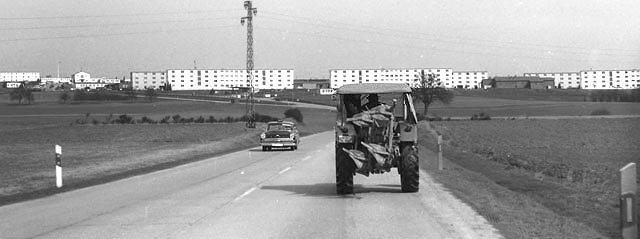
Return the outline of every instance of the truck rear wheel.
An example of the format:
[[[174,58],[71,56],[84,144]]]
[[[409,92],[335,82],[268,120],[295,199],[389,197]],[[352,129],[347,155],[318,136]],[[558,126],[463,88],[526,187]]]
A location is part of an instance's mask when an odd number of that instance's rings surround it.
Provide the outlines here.
[[[336,190],[338,194],[348,194],[353,193],[353,163],[347,154],[343,151],[341,147],[336,147],[336,153],[335,157],[336,163]]]
[[[402,158],[400,170],[401,184],[401,188],[403,192],[417,192],[419,189],[419,160],[417,150],[411,145],[405,145],[402,150]]]

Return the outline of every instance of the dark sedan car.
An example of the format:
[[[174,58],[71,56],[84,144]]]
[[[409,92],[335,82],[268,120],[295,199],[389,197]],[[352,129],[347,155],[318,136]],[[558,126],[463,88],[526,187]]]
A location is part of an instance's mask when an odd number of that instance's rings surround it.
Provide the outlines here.
[[[260,142],[263,151],[267,151],[273,148],[289,148],[293,150],[297,149],[299,142],[299,136],[297,128],[293,122],[285,121],[275,121],[267,123],[267,128],[265,132],[261,134],[260,138]]]

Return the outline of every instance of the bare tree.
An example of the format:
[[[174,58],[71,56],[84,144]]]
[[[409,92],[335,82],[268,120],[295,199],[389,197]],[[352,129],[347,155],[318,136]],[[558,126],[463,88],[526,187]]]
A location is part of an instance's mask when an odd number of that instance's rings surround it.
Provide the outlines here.
[[[13,90],[9,93],[10,100],[18,100],[20,105],[21,103],[22,105],[23,100],[25,100],[30,104],[35,101],[34,96],[31,89],[28,89],[23,86],[20,86],[20,87]]]
[[[153,103],[153,100],[156,96],[157,98],[158,93],[155,89],[151,88],[149,88],[145,90],[145,95],[151,103],[152,101]]]
[[[59,97],[63,102],[64,103],[71,98],[69,93],[68,91],[64,91]]]
[[[126,88],[126,95],[131,101],[132,102],[136,101],[137,97],[136,93],[133,89],[133,87],[129,86],[131,87]]]
[[[423,117],[427,117],[428,108],[433,102],[439,101],[445,104],[449,104],[453,99],[453,93],[445,89],[441,82],[439,78],[432,74],[426,74],[423,70],[419,75],[415,75],[418,80],[418,84],[412,88],[414,97],[414,101],[419,101],[423,103],[424,107],[423,113]]]

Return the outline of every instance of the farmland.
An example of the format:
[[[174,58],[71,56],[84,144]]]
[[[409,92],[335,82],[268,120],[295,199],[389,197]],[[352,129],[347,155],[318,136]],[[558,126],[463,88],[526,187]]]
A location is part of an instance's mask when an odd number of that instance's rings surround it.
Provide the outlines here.
[[[608,236],[618,237],[618,219],[619,207],[617,198],[619,183],[618,169],[631,162],[638,162],[640,158],[640,150],[637,146],[638,135],[640,135],[640,119],[574,119],[570,120],[501,120],[485,121],[448,121],[432,122],[431,127],[445,138],[445,155],[450,161],[467,169],[482,174],[498,185],[531,199],[558,214],[589,226]],[[483,208],[485,212],[494,209]]]

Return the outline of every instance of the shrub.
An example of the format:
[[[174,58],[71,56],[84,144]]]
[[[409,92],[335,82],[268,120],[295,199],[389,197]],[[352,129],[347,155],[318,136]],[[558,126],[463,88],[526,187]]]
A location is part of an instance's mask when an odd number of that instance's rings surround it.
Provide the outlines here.
[[[158,122],[146,116],[143,116],[138,122],[138,123],[142,123],[155,124]]]
[[[123,124],[131,124],[135,123],[135,122],[132,117],[125,114],[122,114],[124,115],[120,115],[116,120],[115,118],[114,123]]]
[[[182,121],[182,119],[180,115],[178,114],[177,114],[173,116],[172,115],[173,123],[181,123]]]
[[[597,109],[593,111],[592,110],[591,115],[610,115],[610,112],[608,110],[604,109]]]
[[[195,120],[195,123],[204,123],[205,122],[205,118],[201,116],[199,117]]]
[[[166,116],[159,122],[163,124],[167,124],[169,123],[169,119],[171,118],[170,116]]]
[[[295,108],[291,108],[289,109],[288,109],[284,112],[285,118],[292,118],[298,122],[300,123],[303,122],[303,116],[299,109]]]
[[[474,114],[471,118],[471,120],[490,120],[491,118],[491,117],[483,112],[482,112],[478,114]]]
[[[207,123],[214,123],[218,121],[214,118],[216,117],[210,116],[209,117],[207,120]]]

